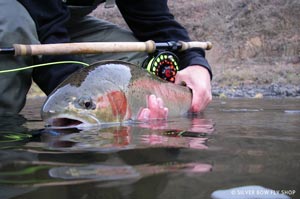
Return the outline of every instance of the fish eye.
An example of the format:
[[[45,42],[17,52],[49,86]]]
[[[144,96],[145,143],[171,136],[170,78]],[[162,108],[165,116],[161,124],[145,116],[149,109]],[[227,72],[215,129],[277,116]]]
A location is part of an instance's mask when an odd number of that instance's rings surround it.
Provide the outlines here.
[[[88,102],[84,102],[84,104],[85,108],[89,108],[91,105],[91,103],[87,101]]]
[[[81,105],[79,106],[85,109],[95,109],[96,106],[95,105],[90,97],[82,97],[78,100],[78,104]]]

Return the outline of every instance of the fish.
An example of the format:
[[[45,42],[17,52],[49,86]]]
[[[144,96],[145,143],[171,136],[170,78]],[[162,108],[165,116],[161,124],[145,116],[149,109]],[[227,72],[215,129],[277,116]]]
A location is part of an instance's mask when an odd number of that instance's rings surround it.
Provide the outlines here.
[[[44,103],[41,110],[41,116],[45,123],[45,127],[58,128],[80,128],[110,124],[123,123],[138,120],[138,116],[143,108],[147,108],[149,96],[153,95],[162,100],[164,106],[168,111],[168,118],[177,117],[187,114],[190,108],[192,99],[192,91],[187,87],[169,82],[151,74],[141,67],[124,61],[101,61],[78,70],[65,79],[47,98]]]

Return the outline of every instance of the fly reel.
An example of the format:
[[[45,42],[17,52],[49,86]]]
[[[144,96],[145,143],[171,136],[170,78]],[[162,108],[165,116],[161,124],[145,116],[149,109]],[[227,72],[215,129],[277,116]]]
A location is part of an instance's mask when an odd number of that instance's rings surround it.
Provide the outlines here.
[[[174,53],[167,51],[163,51],[161,52],[157,52],[148,57],[143,63],[142,66],[144,68],[149,72],[163,79],[174,83],[176,74],[179,69],[178,62],[178,58]]]

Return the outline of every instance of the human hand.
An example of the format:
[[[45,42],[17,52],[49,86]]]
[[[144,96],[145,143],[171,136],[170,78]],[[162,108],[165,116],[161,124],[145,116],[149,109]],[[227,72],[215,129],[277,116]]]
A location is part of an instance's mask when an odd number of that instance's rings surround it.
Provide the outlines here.
[[[189,87],[192,91],[192,102],[190,111],[193,112],[199,112],[204,110],[211,101],[212,100],[210,75],[207,69],[201,66],[197,65],[193,65],[193,66],[186,67],[186,68],[177,72],[175,79],[175,84],[184,84]]]
[[[164,106],[164,103],[162,99],[157,97],[154,95],[149,95],[151,96],[147,96],[147,108],[142,108],[137,117],[137,119],[141,121],[158,120],[167,119],[168,113],[168,108]]]

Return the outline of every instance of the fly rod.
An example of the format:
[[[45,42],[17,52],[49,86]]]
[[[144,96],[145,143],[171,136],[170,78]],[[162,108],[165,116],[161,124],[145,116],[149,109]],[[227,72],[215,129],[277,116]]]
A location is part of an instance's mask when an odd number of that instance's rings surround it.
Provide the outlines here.
[[[44,44],[27,45],[19,44],[14,44],[13,47],[7,48],[0,48],[0,54],[9,54],[17,56],[22,56],[29,55],[27,56],[38,55],[52,55],[75,54],[93,54],[108,53],[131,52],[143,52],[152,53],[158,50],[181,51],[193,48],[201,48],[205,50],[208,50],[212,48],[211,42],[201,42],[197,41],[185,42],[181,41],[175,42],[161,42],[156,43],[150,40],[145,42],[92,42],[70,43]]]

